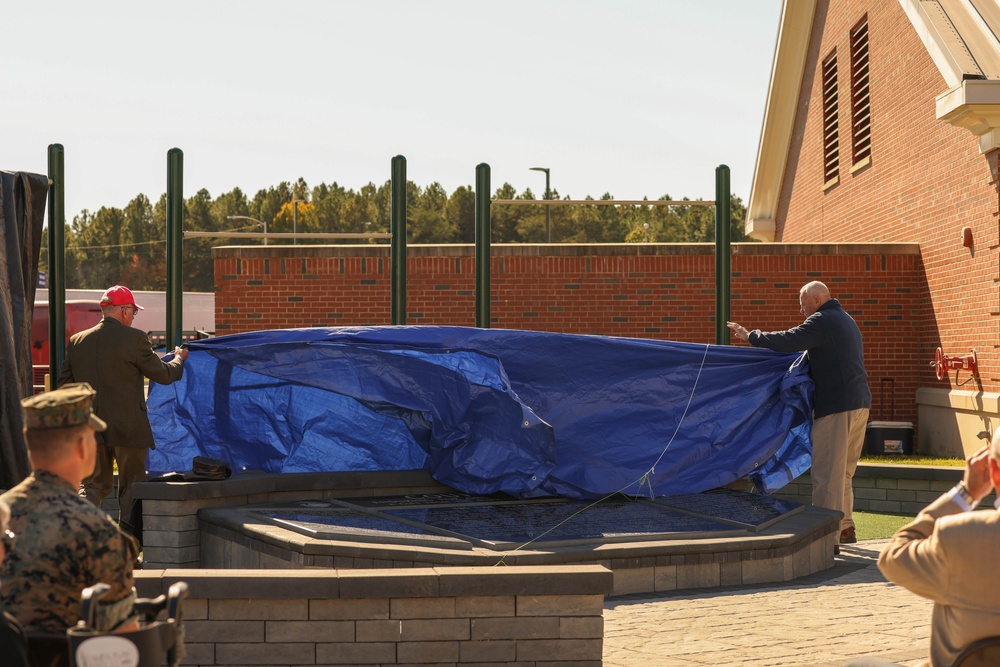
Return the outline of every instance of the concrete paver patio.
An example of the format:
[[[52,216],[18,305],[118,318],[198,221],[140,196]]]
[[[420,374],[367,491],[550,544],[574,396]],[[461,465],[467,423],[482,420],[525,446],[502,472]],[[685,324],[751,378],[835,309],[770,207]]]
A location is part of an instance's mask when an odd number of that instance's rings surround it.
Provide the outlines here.
[[[876,566],[877,555],[888,540],[875,540],[844,546],[832,569],[785,583],[738,586],[716,589],[683,590],[672,593],[640,594],[609,598],[605,603],[604,667],[658,667],[716,665],[765,665],[771,667],[836,667],[855,657],[868,655],[910,666],[927,657],[932,603],[886,581]]]

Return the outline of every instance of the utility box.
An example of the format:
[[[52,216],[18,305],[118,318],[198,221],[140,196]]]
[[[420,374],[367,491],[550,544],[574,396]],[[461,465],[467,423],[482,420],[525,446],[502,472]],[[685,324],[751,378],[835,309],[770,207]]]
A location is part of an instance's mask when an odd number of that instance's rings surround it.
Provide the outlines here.
[[[871,455],[913,454],[913,424],[909,422],[879,421],[872,421],[867,426],[865,444],[866,452]]]

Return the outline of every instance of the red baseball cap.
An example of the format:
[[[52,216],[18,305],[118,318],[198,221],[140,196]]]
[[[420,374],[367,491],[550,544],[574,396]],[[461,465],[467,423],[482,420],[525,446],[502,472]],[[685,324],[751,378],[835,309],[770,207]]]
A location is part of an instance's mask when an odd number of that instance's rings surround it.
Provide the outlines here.
[[[132,293],[126,286],[117,285],[105,291],[100,301],[100,306],[133,306],[141,311],[144,308],[136,304]]]

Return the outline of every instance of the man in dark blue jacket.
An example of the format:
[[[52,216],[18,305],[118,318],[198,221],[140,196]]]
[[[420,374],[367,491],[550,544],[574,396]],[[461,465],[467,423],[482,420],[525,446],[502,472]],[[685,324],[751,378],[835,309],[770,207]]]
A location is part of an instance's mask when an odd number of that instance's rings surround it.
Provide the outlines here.
[[[757,330],[749,331],[735,322],[726,323],[737,338],[753,345],[781,352],[806,351],[815,388],[812,432],[813,454],[811,477],[813,486],[813,504],[844,512],[838,544],[857,542],[853,517],[853,495],[852,480],[862,450],[871,402],[871,395],[864,363],[863,345],[860,331],[853,319],[831,295],[825,284],[814,280],[801,288],[799,297],[801,314],[806,318],[803,323],[786,331],[764,332]]]

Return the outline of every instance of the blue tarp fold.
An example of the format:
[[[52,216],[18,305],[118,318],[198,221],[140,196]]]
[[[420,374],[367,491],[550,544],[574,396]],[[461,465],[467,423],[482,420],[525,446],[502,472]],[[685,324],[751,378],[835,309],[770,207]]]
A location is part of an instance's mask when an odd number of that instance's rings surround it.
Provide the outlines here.
[[[227,460],[234,469],[280,472],[429,469],[436,480],[467,493],[592,498],[619,491],[631,494],[671,495],[704,491],[750,476],[762,491],[773,492],[809,468],[812,384],[803,358],[761,349],[511,330],[406,326],[263,331],[192,342],[183,379],[169,386],[151,386],[148,404],[157,449],[149,454],[148,467],[154,473],[188,470],[193,456],[206,455]]]

